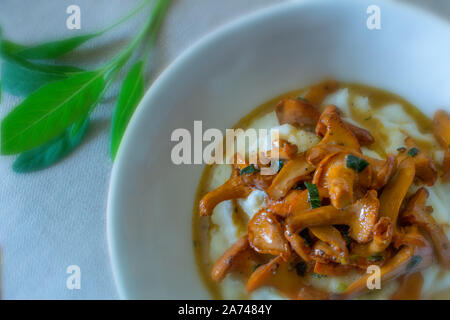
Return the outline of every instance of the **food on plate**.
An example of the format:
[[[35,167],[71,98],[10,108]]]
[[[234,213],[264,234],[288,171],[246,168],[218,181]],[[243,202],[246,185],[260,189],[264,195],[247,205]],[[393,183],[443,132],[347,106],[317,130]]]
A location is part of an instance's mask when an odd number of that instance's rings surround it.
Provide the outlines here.
[[[235,128],[264,128],[278,131],[279,138],[258,150],[250,146],[246,154],[236,154],[237,164],[216,164],[207,166],[200,182],[193,220],[194,244],[199,270],[215,298],[238,299],[450,299],[450,213],[450,119],[448,111],[438,109],[431,120],[407,101],[391,93],[367,86],[327,80],[316,85],[277,97],[257,109],[238,123]],[[261,172],[271,164],[261,159],[278,161],[277,171],[269,176]],[[369,285],[376,272],[381,286],[374,288]],[[251,153],[258,153],[258,163],[249,163]]]

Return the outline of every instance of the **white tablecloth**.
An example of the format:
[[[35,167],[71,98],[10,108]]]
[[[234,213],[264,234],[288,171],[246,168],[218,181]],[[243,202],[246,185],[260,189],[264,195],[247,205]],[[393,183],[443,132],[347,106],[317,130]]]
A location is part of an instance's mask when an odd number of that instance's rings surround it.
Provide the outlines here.
[[[0,157],[0,242],[1,274],[0,287],[1,297],[5,299],[113,299],[118,297],[112,275],[106,240],[106,208],[107,192],[112,164],[109,157],[109,143],[110,119],[119,87],[117,82],[94,114],[92,125],[83,144],[72,154],[61,162],[47,170],[30,174],[14,174],[10,168],[14,157]],[[21,43],[30,43],[94,31],[112,23],[135,7],[139,0],[0,0],[0,24],[6,36]],[[159,37],[147,74],[147,79],[153,79],[186,48],[196,40],[225,23],[265,6],[277,4],[288,0],[173,0]],[[145,12],[132,21],[89,43],[76,53],[63,58],[66,62],[86,66],[102,63],[130,38],[149,15]],[[72,4],[80,5],[82,29],[75,31],[66,29],[66,8]],[[450,0],[414,0],[413,2],[430,9],[441,15],[450,17]],[[69,290],[66,286],[67,275],[66,270],[69,265],[78,265],[81,270],[81,290]],[[3,93],[0,111],[0,118],[4,117],[21,99]]]

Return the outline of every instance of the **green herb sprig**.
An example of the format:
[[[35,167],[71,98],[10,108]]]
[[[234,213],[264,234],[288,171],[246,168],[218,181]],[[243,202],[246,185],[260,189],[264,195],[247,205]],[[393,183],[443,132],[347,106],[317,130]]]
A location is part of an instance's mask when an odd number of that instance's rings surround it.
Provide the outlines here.
[[[311,206],[312,209],[317,208],[321,206],[321,202],[319,194],[319,192],[316,185],[308,182],[305,182],[308,192],[308,201],[310,202]]]
[[[25,46],[0,37],[0,55],[2,62],[1,81],[4,89],[15,95],[27,97],[1,121],[1,154],[6,155],[20,154],[13,165],[13,170],[20,172],[28,172],[43,169],[55,163],[75,149],[81,143],[88,127],[90,115],[105,95],[111,84],[139,46],[145,41],[147,44],[146,55],[152,47],[170,0],[157,0],[150,18],[132,41],[109,61],[99,68],[91,71],[86,71],[76,67],[64,65],[55,65],[44,62],[34,62],[37,60],[58,58],[74,50],[88,41],[102,35],[126,21],[150,4],[153,0],[143,0],[141,4],[126,16],[110,26],[94,33],[31,46]],[[130,68],[122,85],[113,118],[111,137],[111,158],[115,158],[122,136],[131,117],[143,95],[145,86],[143,71],[145,66],[145,54]]]
[[[351,154],[348,154],[346,157],[346,167],[352,169],[358,173],[359,173],[365,170],[365,169],[369,164],[369,162],[364,159],[357,157]]]
[[[407,153],[409,156],[414,157],[419,153],[419,149],[415,147],[414,147],[410,149],[409,149]]]

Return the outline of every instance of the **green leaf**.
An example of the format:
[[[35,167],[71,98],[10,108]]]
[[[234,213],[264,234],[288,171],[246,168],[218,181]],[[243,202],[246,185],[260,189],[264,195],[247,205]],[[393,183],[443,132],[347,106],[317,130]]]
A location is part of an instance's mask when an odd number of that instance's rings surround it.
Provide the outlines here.
[[[358,173],[362,172],[369,164],[366,160],[355,156],[351,154],[348,154],[346,157],[346,167],[352,169]]]
[[[69,66],[58,66],[38,64],[31,63],[25,60],[18,59],[12,60],[13,59],[3,61],[1,76],[5,90],[14,95],[21,96],[25,96],[35,91],[47,83],[64,79],[83,70],[78,68]]]
[[[252,163],[251,165],[250,165],[246,167],[241,170],[240,171],[240,175],[247,174],[252,174],[260,171],[260,170],[256,168]]]
[[[83,71],[78,68],[69,66],[52,65],[33,63],[18,56],[11,52],[12,51],[10,42],[3,40],[0,45],[0,51],[3,62],[2,67],[1,77],[4,83],[5,89],[12,94],[22,96],[28,95],[49,82],[56,81],[66,78],[75,73]]]
[[[98,71],[86,72],[77,74],[69,78],[55,82],[50,83],[41,88],[29,96],[18,106],[4,118],[1,124],[1,154],[17,154],[34,148],[49,141],[61,134],[72,124],[86,115],[89,111],[91,106],[98,101],[105,85],[104,73],[103,69]]]
[[[87,130],[89,122],[89,118],[87,118],[82,121],[83,123],[77,132],[74,129],[74,125],[67,129],[65,131],[62,135],[43,145],[20,154],[13,164],[13,171],[20,173],[25,173],[44,169],[52,165],[60,160],[75,149],[81,142]]]
[[[409,156],[414,157],[419,153],[419,149],[415,147],[414,147],[410,149],[409,149],[407,153]]]
[[[93,33],[91,34],[77,36],[61,40],[47,42],[34,46],[23,47],[18,49],[14,53],[19,56],[26,59],[52,59],[57,58],[66,54],[77,48],[86,42],[100,35],[102,33]]]
[[[305,184],[308,190],[308,201],[310,202],[311,206],[312,209],[317,208],[321,206],[321,202],[318,190],[316,185],[308,182],[305,182]]]
[[[136,108],[144,94],[144,85],[143,68],[144,64],[143,61],[138,61],[129,71],[123,83],[113,117],[112,123],[111,140],[111,158],[114,160],[122,138],[129,121],[131,118]]]
[[[2,50],[2,52],[9,54],[13,54],[25,48],[25,46],[13,42],[9,40],[3,39],[2,39],[0,43],[0,46]]]
[[[93,38],[100,36],[119,25],[128,20],[136,14],[140,12],[143,8],[149,4],[151,0],[143,0],[142,3],[127,15],[111,25],[97,32],[68,38],[60,40],[52,41],[32,46],[26,46],[4,39],[1,45],[5,47],[10,54],[14,54],[25,59],[53,59],[64,55],[72,51]]]

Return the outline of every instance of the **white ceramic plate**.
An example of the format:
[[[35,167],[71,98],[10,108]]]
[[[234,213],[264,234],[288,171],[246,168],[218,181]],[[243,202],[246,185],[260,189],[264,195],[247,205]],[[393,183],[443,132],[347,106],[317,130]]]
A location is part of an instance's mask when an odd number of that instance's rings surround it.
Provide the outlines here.
[[[203,120],[203,128],[229,128],[255,107],[271,98],[287,91],[302,87],[330,76],[338,80],[359,82],[389,90],[406,98],[430,116],[436,108],[450,105],[450,28],[447,23],[432,15],[415,8],[389,1],[375,1],[381,9],[381,30],[370,30],[366,27],[367,7],[375,2],[362,0],[320,1],[293,1],[258,12],[233,23],[202,39],[183,54],[160,76],[144,97],[127,130],[115,161],[110,186],[107,221],[108,237],[112,265],[119,293],[122,298],[145,299],[193,299],[210,297],[197,272],[193,253],[191,221],[194,197],[203,166],[199,165],[174,165],[171,161],[171,132],[177,128],[186,128],[193,131],[193,120]]]

